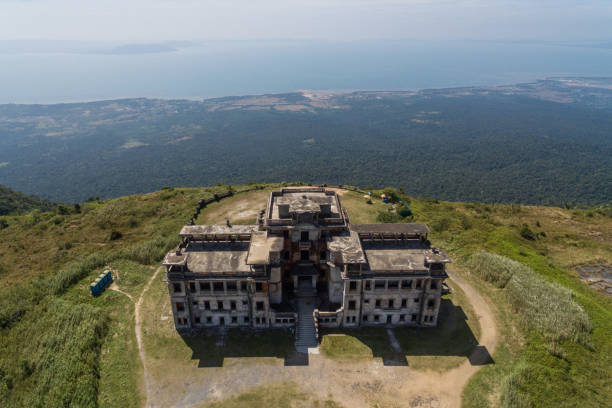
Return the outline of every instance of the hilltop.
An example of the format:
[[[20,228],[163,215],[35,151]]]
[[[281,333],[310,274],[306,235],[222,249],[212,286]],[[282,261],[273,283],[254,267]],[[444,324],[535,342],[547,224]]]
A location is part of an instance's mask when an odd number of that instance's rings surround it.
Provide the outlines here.
[[[227,97],[200,101],[148,99],[132,99],[53,105],[0,105],[0,131],[5,135],[0,142],[0,181],[18,190],[65,202],[83,201],[90,197],[107,198],[156,190],[164,186],[195,186],[221,183],[242,184],[254,181],[281,182],[285,180],[301,180],[313,183],[355,184],[367,189],[394,185],[415,196],[436,197],[443,200],[556,205],[560,206],[591,205],[608,202],[612,197],[612,140],[608,132],[612,125],[612,91],[606,79],[558,78],[524,84],[500,87],[470,87],[409,92],[298,92],[287,94]]]
[[[21,213],[37,209],[43,211],[48,211],[53,209],[57,204],[45,199],[41,199],[37,197],[24,194],[4,186],[0,185],[0,216],[15,213]]]
[[[212,334],[190,337],[177,336],[169,314],[168,293],[158,268],[162,255],[178,243],[177,232],[193,215],[198,202],[229,191],[228,185],[209,188],[168,188],[152,193],[84,203],[78,208],[0,217],[7,225],[0,234],[0,406],[142,406],[147,395],[170,402],[189,397],[192,404],[211,404],[207,387],[190,388],[188,383],[206,384],[236,376],[246,381],[257,373],[292,372],[281,368],[292,343],[289,333],[275,333],[270,337],[233,331],[221,339]],[[542,406],[603,406],[612,396],[610,370],[612,351],[612,299],[582,282],[575,270],[578,266],[603,264],[612,258],[612,217],[608,208],[573,210],[554,207],[452,202],[414,198],[394,190],[408,202],[414,216],[402,220],[428,223],[432,244],[446,249],[453,259],[452,271],[478,291],[490,307],[497,322],[499,344],[492,356],[495,363],[484,367],[471,378],[462,396],[465,407],[512,406],[512,400]],[[516,261],[547,282],[569,289],[578,305],[586,311],[592,327],[587,340],[553,339],[515,313],[509,290],[497,288],[469,266],[471,257],[483,250]],[[403,351],[414,373],[433,366],[443,374],[467,359],[462,341],[481,336],[476,309],[459,289],[447,300],[459,306],[469,325],[448,329],[455,342],[448,346],[447,355],[429,355],[427,333],[419,334],[417,345]],[[379,332],[349,332],[342,337],[324,336],[322,350],[331,367],[338,360],[343,371],[375,363],[381,358],[397,357]],[[207,206],[195,221],[199,223],[224,222],[227,217],[235,223],[252,223],[268,192],[280,185],[253,184],[232,187],[233,196]],[[281,401],[342,406],[342,395],[324,395],[308,403],[300,387],[308,387],[309,380],[294,383],[255,383],[242,396],[221,394],[216,397],[218,407],[240,406],[241,398],[273,406]],[[341,201],[355,223],[379,222],[388,218],[390,206],[375,198],[372,204],[366,203],[362,193],[342,190]],[[102,269],[112,269],[116,285],[95,299],[88,295],[88,284]],[[376,384],[350,376],[358,382],[348,386],[353,399],[370,393]],[[140,309],[139,327],[142,338],[136,338],[136,304]],[[139,345],[144,349],[146,369],[138,354]],[[401,346],[402,342],[407,333],[397,332]]]

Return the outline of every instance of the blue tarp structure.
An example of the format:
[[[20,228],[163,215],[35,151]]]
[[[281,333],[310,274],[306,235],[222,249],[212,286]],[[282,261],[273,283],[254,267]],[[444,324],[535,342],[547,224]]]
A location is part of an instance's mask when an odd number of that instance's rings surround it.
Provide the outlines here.
[[[96,296],[101,294],[104,290],[106,286],[112,282],[112,275],[110,271],[106,270],[97,277],[95,281],[90,284],[90,288],[92,295]]]

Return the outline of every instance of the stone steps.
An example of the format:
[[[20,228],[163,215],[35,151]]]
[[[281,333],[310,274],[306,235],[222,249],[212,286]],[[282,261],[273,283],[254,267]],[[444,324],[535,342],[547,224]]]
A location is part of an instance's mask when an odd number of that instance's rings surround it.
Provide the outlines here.
[[[316,348],[318,345],[315,335],[315,331],[313,313],[317,300],[315,291],[311,290],[300,290],[296,296],[297,305],[298,319],[296,331],[296,350],[301,353],[307,353],[309,348]]]

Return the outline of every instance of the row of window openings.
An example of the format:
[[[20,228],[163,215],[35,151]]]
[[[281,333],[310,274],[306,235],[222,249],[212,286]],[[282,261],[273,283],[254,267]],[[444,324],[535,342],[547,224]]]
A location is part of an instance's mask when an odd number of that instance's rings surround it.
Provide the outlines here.
[[[212,288],[213,292],[225,292],[225,290],[229,292],[238,292],[238,281],[225,281],[226,290],[223,281],[219,282],[199,282],[199,291],[210,292]],[[255,292],[264,292],[264,282],[255,282]],[[182,287],[180,283],[176,282],[173,285],[173,289],[174,293],[178,293],[182,292]],[[190,292],[195,293],[197,290],[196,282],[189,282],[189,286]],[[245,281],[240,281],[240,290],[246,293],[248,283]]]
[[[176,306],[177,312],[182,312],[186,309],[183,302],[176,302]],[[256,304],[256,310],[261,311],[265,311],[265,306],[264,302],[258,301]],[[204,301],[204,310],[211,310],[211,301]],[[217,301],[217,310],[225,310],[223,301]],[[237,310],[237,301],[230,301],[230,310]],[[242,301],[242,305],[244,306],[248,305],[248,301]],[[194,300],[193,305],[198,307],[198,302]]]
[[[232,324],[237,324],[238,322],[238,317],[236,316],[232,316],[230,320]],[[212,316],[207,316],[206,319],[206,324],[211,324],[213,323]],[[221,316],[223,317],[219,317],[219,325],[223,325],[227,322],[225,322],[225,317]],[[244,325],[249,323],[249,319],[248,315],[243,317],[243,321]],[[200,316],[196,316],[194,319],[196,324],[200,324],[201,320]]]
[[[348,310],[356,310],[356,301],[350,300],[348,303]],[[435,300],[431,299],[427,301],[427,307],[432,310],[435,306]],[[394,299],[388,299],[387,304],[387,308],[395,308],[395,303]],[[385,299],[375,299],[375,307],[382,307],[382,301]],[[407,307],[407,299],[401,299],[401,308]],[[414,298],[412,302],[417,303],[421,302],[419,298]],[[367,304],[369,303],[369,299],[364,299],[364,303]]]
[[[385,283],[388,282],[386,288],[389,289],[399,289],[400,280],[391,280],[387,281],[383,280],[374,280],[374,289],[385,289]],[[401,280],[401,287],[404,288],[412,289],[413,280]],[[357,281],[349,281],[349,291],[357,291]],[[365,280],[365,285],[364,290],[370,291],[372,287],[372,280]],[[438,284],[436,280],[432,280],[430,283],[430,289],[434,290],[438,288]],[[415,285],[415,289],[421,289],[423,280],[417,278]]]
[[[435,316],[424,316],[424,322],[433,322]],[[373,315],[373,322],[381,322],[381,316],[379,315]],[[399,321],[402,322],[406,321],[406,314],[399,314]],[[412,314],[410,322],[417,322],[417,314]],[[392,319],[392,315],[386,315],[386,323],[391,323]],[[370,321],[370,315],[363,315],[363,321],[365,322]],[[347,323],[355,322],[354,315],[350,322],[347,316]]]

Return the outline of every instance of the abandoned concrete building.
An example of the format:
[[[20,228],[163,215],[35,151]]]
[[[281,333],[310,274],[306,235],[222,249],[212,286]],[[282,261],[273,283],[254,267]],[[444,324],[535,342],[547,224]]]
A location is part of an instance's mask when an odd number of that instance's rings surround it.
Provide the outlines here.
[[[186,225],[180,232],[183,241],[176,250],[167,254],[164,261],[176,329],[225,326],[261,328],[280,327],[296,327],[298,345],[311,347],[318,327],[345,328],[377,325],[436,326],[446,265],[450,260],[444,251],[430,247],[427,237],[429,230],[425,224],[406,223],[390,224],[350,224],[348,215],[335,191],[322,188],[288,188],[272,192],[255,225]]]

